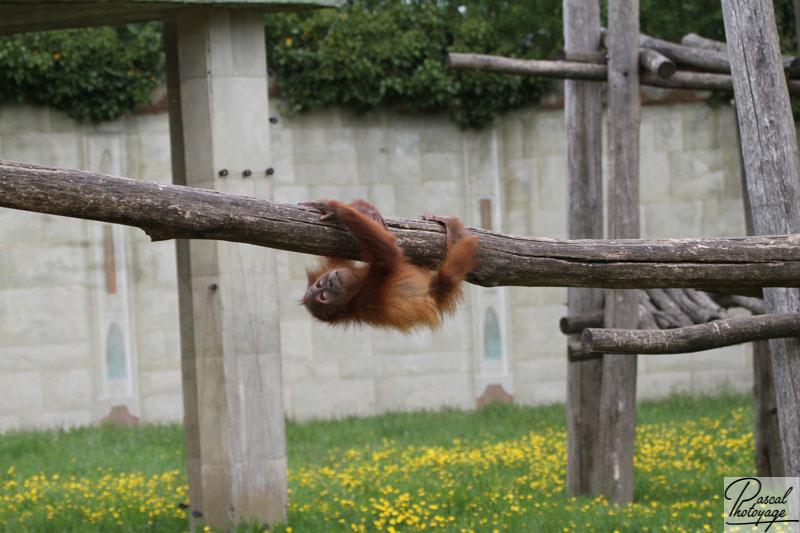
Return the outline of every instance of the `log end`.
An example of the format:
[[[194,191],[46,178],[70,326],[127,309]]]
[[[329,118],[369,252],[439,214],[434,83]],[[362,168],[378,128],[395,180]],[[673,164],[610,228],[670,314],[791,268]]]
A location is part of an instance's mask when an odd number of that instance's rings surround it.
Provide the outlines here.
[[[581,353],[588,354],[592,353],[594,344],[593,332],[593,328],[584,329],[581,335],[581,343],[580,341],[581,349]]]
[[[663,79],[667,79],[671,77],[675,74],[676,70],[676,65],[672,62],[663,62],[658,66],[657,73],[658,76]]]
[[[800,78],[800,57],[795,57],[785,63],[785,71],[788,76],[792,78]]]
[[[567,349],[568,362],[579,362],[598,359],[602,358],[602,354],[585,352],[582,347],[582,343],[576,341],[568,342]]]

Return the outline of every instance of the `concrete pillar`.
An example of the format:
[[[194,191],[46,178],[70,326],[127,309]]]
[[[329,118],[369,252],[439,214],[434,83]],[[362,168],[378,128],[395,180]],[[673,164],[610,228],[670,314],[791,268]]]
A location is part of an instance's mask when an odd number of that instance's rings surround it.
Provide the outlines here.
[[[226,242],[194,240],[177,242],[183,383],[192,529],[203,522],[219,529],[246,519],[268,523],[285,522],[287,503],[286,449],[281,384],[280,349],[275,262],[272,250]],[[201,8],[180,13],[176,19],[165,23],[173,169],[174,183],[260,197],[270,196],[270,185],[265,171],[270,165],[267,77],[262,15],[259,11]]]

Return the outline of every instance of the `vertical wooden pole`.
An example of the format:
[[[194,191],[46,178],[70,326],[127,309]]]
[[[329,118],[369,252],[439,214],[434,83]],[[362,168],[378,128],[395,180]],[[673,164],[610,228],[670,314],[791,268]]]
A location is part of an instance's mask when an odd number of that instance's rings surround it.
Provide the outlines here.
[[[754,389],[754,431],[755,463],[757,475],[763,477],[784,477],[784,470],[783,452],[781,441],[774,380],[769,341],[758,341],[753,343]]]
[[[269,523],[286,520],[287,494],[286,456],[282,397],[274,252],[262,248],[217,241],[178,241],[177,247],[183,383],[192,530],[204,522],[220,530],[244,520]],[[179,13],[177,19],[164,24],[174,183],[253,195],[269,164],[267,80],[262,14],[258,11],[200,8]]]
[[[783,477],[783,463],[782,450],[777,413],[777,406],[771,357],[768,341],[757,341],[752,343],[752,356],[754,376],[753,394],[754,398],[754,441],[756,474],[761,477]],[[755,235],[754,223],[747,188],[743,155],[743,149],[737,121],[737,139],[740,168],[740,174],[746,231],[746,235]]]
[[[747,189],[752,210],[755,233],[762,234],[797,233],[800,229],[800,166],[796,136],[782,64],[772,0],[723,0],[722,4],[743,152]],[[786,476],[800,476],[800,339],[770,340],[780,430],[783,449],[784,471]],[[764,288],[766,311],[773,313],[800,311],[800,291],[796,289]]]
[[[191,287],[191,263],[187,260],[177,260],[179,311],[179,322],[181,334],[181,365],[184,412],[184,429],[186,445],[190,508],[190,530],[195,531],[198,520],[196,514],[204,509],[200,457],[200,445],[195,361],[193,301]],[[169,126],[170,130],[172,180],[175,185],[186,185],[187,181],[183,137],[183,124],[181,100],[178,52],[178,31],[177,22],[173,20],[165,20],[163,26]],[[176,240],[176,258],[189,258],[189,240]]]
[[[565,106],[568,206],[568,234],[570,239],[603,239],[602,176],[601,166],[602,150],[602,86],[601,82],[565,80]],[[602,359],[567,363],[567,492],[572,495],[587,495],[596,493],[595,456],[598,433],[602,364]],[[565,44],[567,52],[598,51],[600,41],[600,9],[597,0],[563,0]],[[604,297],[603,289],[568,288],[568,315],[576,315],[602,309]],[[569,336],[568,342],[579,341],[580,334]]]
[[[608,140],[609,162],[608,199],[608,224],[609,238],[639,238],[639,141],[640,103],[638,70],[639,0],[609,0],[608,31],[606,42],[609,56],[608,69]],[[598,489],[610,502],[622,504],[633,500],[633,459],[635,435],[637,355],[607,354],[603,359],[599,446]],[[606,311],[605,322],[607,327],[633,329],[638,327],[638,296],[635,290],[615,290],[606,292]]]

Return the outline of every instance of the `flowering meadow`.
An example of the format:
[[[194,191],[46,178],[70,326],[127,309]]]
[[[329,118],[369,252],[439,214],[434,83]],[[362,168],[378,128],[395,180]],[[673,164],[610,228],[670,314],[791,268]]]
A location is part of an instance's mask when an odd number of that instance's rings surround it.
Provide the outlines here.
[[[637,430],[635,503],[617,507],[601,499],[570,498],[565,494],[566,442],[563,406],[528,408],[495,404],[475,412],[444,411],[433,413],[389,414],[378,417],[288,425],[290,500],[288,523],[274,525],[272,532],[407,532],[418,531],[475,532],[666,531],[671,532],[722,531],[722,477],[754,474],[751,398],[730,395],[714,398],[677,397],[639,405]],[[188,499],[181,428],[177,426],[146,426],[137,428],[84,428],[68,431],[11,433],[0,437],[0,531],[19,532],[86,531],[187,531],[186,503]],[[265,527],[242,526],[237,531],[262,532]]]

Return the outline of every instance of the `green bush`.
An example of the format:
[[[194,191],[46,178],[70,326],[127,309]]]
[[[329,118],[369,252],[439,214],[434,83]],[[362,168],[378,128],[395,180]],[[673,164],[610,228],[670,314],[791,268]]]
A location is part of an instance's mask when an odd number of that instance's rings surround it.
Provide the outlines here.
[[[82,121],[99,121],[113,119],[131,110],[138,104],[148,103],[152,88],[160,83],[163,70],[163,56],[160,23],[144,24],[31,33],[0,37],[0,100],[29,101],[55,107]]]
[[[492,2],[469,2],[467,8],[459,11],[457,2],[413,0],[408,2],[363,0],[337,10],[271,15],[266,18],[267,50],[270,66],[278,72],[283,96],[290,111],[321,108],[333,104],[345,104],[363,112],[381,105],[394,105],[411,112],[447,109],[457,125],[478,127],[488,123],[499,112],[537,101],[548,88],[548,82],[542,79],[452,71],[444,65],[448,51],[476,52],[528,58],[551,57],[558,46],[561,31],[560,0],[538,0],[509,5],[501,11],[492,10]]]
[[[511,57],[549,59],[563,43],[562,0],[527,0],[523,2],[499,2],[492,0],[354,0],[341,8],[291,13],[278,13],[265,16],[266,42],[269,65],[277,71],[285,109],[289,113],[341,104],[363,112],[386,104],[410,113],[446,110],[461,127],[479,127],[490,122],[498,113],[538,101],[551,85],[547,79],[453,71],[444,66],[449,51],[486,53]],[[160,23],[25,34],[0,38],[0,100],[22,100],[51,105],[80,120],[96,121],[112,119],[147,101],[152,88],[163,80],[163,58]],[[641,31],[676,42],[687,32],[724,40],[724,27],[719,0],[641,0]],[[783,50],[794,54],[795,38],[793,0],[774,0],[776,17]],[[605,14],[606,0],[600,4]]]

